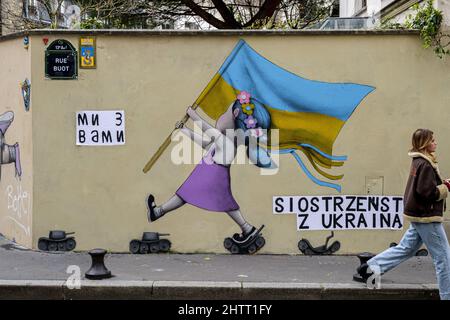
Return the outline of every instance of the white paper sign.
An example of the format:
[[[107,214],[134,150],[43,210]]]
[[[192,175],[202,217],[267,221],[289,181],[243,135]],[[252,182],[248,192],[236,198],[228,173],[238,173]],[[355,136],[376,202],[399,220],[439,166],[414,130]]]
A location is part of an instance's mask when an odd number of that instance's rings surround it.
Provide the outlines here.
[[[273,214],[291,214],[293,213],[297,215],[297,230],[337,230],[360,229],[393,229],[397,230],[403,228],[403,197],[399,196],[376,196],[370,195],[364,196],[356,195],[343,195],[339,196],[273,196]]]
[[[125,114],[123,110],[118,111],[81,111],[76,113],[76,145],[91,146],[100,146],[125,145]]]

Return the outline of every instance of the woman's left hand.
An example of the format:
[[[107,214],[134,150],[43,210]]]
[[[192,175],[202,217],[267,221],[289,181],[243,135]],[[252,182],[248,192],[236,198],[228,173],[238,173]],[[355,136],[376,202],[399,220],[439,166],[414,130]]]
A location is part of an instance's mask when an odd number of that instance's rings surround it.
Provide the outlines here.
[[[187,109],[186,114],[191,118],[195,117],[196,113],[196,111],[191,107],[193,106],[189,106]]]
[[[447,187],[447,188],[450,192],[450,179],[446,179],[445,178],[444,183]]]

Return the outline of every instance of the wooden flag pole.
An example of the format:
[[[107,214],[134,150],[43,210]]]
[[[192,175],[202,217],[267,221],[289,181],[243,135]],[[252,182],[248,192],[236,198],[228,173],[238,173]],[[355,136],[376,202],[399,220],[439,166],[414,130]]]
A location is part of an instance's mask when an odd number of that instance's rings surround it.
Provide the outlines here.
[[[171,139],[172,133],[177,129],[174,129],[171,133],[165,140],[163,143],[152,157],[147,163],[143,169],[143,172],[146,173],[148,172],[171,143]],[[217,74],[214,77],[201,93],[200,96],[194,104],[193,103],[192,109],[195,110],[199,107],[199,105],[204,98],[205,97],[205,93],[210,91],[216,84],[220,78]],[[183,125],[189,120],[189,116],[185,115],[181,121]]]
[[[165,140],[152,157],[147,163],[143,169],[143,173],[147,173],[157,161],[167,148],[170,145],[171,141],[172,133],[177,129],[174,129]],[[183,125],[189,120],[189,116],[186,114],[181,121]],[[191,108],[195,110],[198,106],[199,105],[195,105]]]
[[[147,163],[143,169],[143,172],[146,173],[148,172],[167,148],[170,144],[171,142],[171,138],[173,131],[172,132],[168,137],[167,137],[163,143],[152,157]]]

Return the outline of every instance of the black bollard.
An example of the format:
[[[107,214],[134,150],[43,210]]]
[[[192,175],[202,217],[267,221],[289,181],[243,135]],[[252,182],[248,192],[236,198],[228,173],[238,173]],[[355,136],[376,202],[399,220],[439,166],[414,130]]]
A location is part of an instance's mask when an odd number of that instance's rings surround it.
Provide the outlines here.
[[[92,259],[92,264],[90,269],[84,274],[87,279],[91,279],[96,280],[109,278],[112,276],[110,271],[105,267],[104,261],[104,257],[106,253],[106,250],[102,249],[94,249],[90,251],[89,252],[89,253]]]
[[[375,254],[368,252],[364,252],[362,253],[357,255],[360,261],[360,265],[357,270],[364,264],[366,264],[368,260],[369,260],[375,256]],[[358,282],[362,282],[365,283],[366,281],[358,272],[357,273],[353,275],[353,280]]]

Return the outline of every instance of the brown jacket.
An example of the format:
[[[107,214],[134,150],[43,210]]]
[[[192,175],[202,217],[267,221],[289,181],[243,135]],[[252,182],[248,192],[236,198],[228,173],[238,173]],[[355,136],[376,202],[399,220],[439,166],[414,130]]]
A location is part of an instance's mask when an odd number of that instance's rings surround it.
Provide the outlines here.
[[[404,196],[404,214],[407,219],[413,222],[429,223],[432,222],[443,222],[443,213],[445,209],[445,199],[448,193],[447,187],[443,184],[443,180],[440,176],[439,170],[437,164],[424,154],[417,152],[412,152],[407,154],[413,158],[411,166],[411,169]]]

